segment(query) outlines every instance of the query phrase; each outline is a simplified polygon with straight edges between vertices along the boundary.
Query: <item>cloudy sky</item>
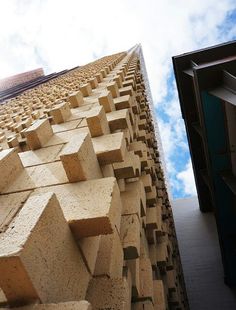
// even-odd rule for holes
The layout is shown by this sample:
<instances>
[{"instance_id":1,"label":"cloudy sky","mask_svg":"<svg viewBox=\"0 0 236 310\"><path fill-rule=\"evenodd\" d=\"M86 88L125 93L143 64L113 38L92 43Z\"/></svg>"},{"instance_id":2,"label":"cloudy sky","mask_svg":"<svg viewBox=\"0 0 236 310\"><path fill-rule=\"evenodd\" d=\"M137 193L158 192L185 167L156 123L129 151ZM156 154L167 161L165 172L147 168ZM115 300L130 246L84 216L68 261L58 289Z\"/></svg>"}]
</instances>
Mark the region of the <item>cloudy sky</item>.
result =
<instances>
[{"instance_id":1,"label":"cloudy sky","mask_svg":"<svg viewBox=\"0 0 236 310\"><path fill-rule=\"evenodd\" d=\"M115 0L92 0L88 1L74 0L0 0L0 78L42 66L47 74L52 72L85 64L95 59L109 54L126 50L137 43L141 43L143 50L159 125L173 197L185 197L196 193L185 130L179 107L178 98L172 69L171 56L234 39L236 35L236 0Z\"/></svg>"}]
</instances>

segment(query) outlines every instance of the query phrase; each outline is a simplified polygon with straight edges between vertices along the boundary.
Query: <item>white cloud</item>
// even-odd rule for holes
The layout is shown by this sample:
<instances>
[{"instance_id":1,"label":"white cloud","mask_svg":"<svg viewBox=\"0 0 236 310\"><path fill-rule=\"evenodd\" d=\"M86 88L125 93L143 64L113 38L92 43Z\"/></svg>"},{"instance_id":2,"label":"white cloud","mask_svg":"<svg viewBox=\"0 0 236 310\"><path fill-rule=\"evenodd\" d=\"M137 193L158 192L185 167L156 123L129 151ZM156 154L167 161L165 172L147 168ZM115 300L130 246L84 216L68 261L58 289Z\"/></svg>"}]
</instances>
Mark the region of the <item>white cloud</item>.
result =
<instances>
[{"instance_id":1,"label":"white cloud","mask_svg":"<svg viewBox=\"0 0 236 310\"><path fill-rule=\"evenodd\" d=\"M190 196L196 195L196 190L194 177L193 173L192 166L191 162L189 161L186 166L185 169L177 174L177 179L182 183L184 188L184 193L185 191L186 195L192 195Z\"/></svg>"},{"instance_id":2,"label":"white cloud","mask_svg":"<svg viewBox=\"0 0 236 310\"><path fill-rule=\"evenodd\" d=\"M168 121L159 120L166 159L172 179L171 183L178 187L176 176L178 172L178 167L174 166L172 159L173 152L186 151L184 124L181 118L177 95L174 85L168 87L167 82L172 69L171 56L225 41L236 34L236 27L232 26L227 32L222 32L219 27L223 22L229 11L236 8L235 0L223 0L219 1L211 0L174 0L170 1L162 0L121 0L117 1L101 0L84 1L80 0L12 0L10 1L0 1L0 10L1 14L0 23L0 78L13 74L39 67L43 65L46 73L61 70L86 63L102 56L128 49L140 42L142 46L155 105L163 105L162 109L168 117Z\"/></svg>"}]
</instances>

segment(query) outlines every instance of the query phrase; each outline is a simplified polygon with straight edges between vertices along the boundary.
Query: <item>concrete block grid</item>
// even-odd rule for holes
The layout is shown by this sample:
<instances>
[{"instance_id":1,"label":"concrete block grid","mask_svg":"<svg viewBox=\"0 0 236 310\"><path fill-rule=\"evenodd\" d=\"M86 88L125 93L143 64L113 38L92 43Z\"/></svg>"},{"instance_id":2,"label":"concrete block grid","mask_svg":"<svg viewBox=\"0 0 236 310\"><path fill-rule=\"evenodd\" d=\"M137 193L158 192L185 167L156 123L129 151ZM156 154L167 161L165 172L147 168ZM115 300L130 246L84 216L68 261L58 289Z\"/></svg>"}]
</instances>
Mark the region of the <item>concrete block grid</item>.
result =
<instances>
[{"instance_id":1,"label":"concrete block grid","mask_svg":"<svg viewBox=\"0 0 236 310\"><path fill-rule=\"evenodd\" d=\"M145 92L145 85L140 69L139 52L135 49L127 53L121 53L105 57L25 92L0 106L0 245L0 306L4 308L33 309L97 309L101 310L162 309L188 309L181 265L172 214L159 158L152 117Z\"/></svg>"}]
</instances>

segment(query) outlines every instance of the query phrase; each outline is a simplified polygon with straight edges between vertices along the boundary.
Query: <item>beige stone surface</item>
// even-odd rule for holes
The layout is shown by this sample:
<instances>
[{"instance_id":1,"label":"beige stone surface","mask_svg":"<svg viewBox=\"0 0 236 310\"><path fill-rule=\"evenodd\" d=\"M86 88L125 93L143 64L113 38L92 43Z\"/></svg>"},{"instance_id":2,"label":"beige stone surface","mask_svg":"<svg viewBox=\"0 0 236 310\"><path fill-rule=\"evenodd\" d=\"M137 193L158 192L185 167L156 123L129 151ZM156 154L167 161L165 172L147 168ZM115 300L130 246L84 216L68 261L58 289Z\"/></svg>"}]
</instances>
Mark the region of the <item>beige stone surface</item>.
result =
<instances>
[{"instance_id":1,"label":"beige stone surface","mask_svg":"<svg viewBox=\"0 0 236 310\"><path fill-rule=\"evenodd\" d=\"M115 98L119 96L119 89L117 84L114 80L113 82L110 82L106 85L108 90L111 92L113 98Z\"/></svg>"},{"instance_id":2,"label":"beige stone surface","mask_svg":"<svg viewBox=\"0 0 236 310\"><path fill-rule=\"evenodd\" d=\"M138 181L131 182L126 184L126 190L129 191L133 191L133 195L135 192L137 196L140 197L141 203L141 216L144 216L146 213L146 196L144 188L142 181L138 180Z\"/></svg>"},{"instance_id":3,"label":"beige stone surface","mask_svg":"<svg viewBox=\"0 0 236 310\"><path fill-rule=\"evenodd\" d=\"M131 309L134 310L156 310L156 309L151 301L142 301L144 302L140 302L132 303L132 305Z\"/></svg>"},{"instance_id":4,"label":"beige stone surface","mask_svg":"<svg viewBox=\"0 0 236 310\"><path fill-rule=\"evenodd\" d=\"M125 188L126 190L121 193L122 207L122 215L137 214L140 219L141 213L141 199L139 191L137 191L134 189L128 190ZM121 180L123 180L122 178Z\"/></svg>"},{"instance_id":5,"label":"beige stone surface","mask_svg":"<svg viewBox=\"0 0 236 310\"><path fill-rule=\"evenodd\" d=\"M137 298L140 294L140 273L139 258L135 259L131 259L126 261L126 264L129 269L131 273L132 285L132 296Z\"/></svg>"},{"instance_id":6,"label":"beige stone surface","mask_svg":"<svg viewBox=\"0 0 236 310\"><path fill-rule=\"evenodd\" d=\"M5 232L8 227L10 223L13 219L14 217L19 211L29 196L31 192L32 191L25 191L23 192L10 194L8 195L1 195L0 198L0 233Z\"/></svg>"},{"instance_id":7,"label":"beige stone surface","mask_svg":"<svg viewBox=\"0 0 236 310\"><path fill-rule=\"evenodd\" d=\"M0 235L0 286L3 290L7 298L9 303L13 304L17 302L26 302L29 300L39 299L43 303L83 299L85 295L90 276L86 269L81 256L66 222L56 196L49 192L42 195L36 195L30 196L19 213L6 231Z\"/></svg>"},{"instance_id":8,"label":"beige stone surface","mask_svg":"<svg viewBox=\"0 0 236 310\"><path fill-rule=\"evenodd\" d=\"M32 150L38 149L44 146L52 136L53 134L52 128L48 120L49 119L41 119L43 120L38 120L33 123L25 132L25 135L27 139L27 143Z\"/></svg>"},{"instance_id":9,"label":"beige stone surface","mask_svg":"<svg viewBox=\"0 0 236 310\"><path fill-rule=\"evenodd\" d=\"M150 192L152 189L152 180L150 174L144 174L146 175L141 175L140 178L141 182L142 181L146 192Z\"/></svg>"},{"instance_id":10,"label":"beige stone surface","mask_svg":"<svg viewBox=\"0 0 236 310\"><path fill-rule=\"evenodd\" d=\"M87 84L82 84L84 85L80 86L80 90L84 97L87 97L91 95L92 93L92 89L90 84L89 83L85 83Z\"/></svg>"},{"instance_id":11,"label":"beige stone surface","mask_svg":"<svg viewBox=\"0 0 236 310\"><path fill-rule=\"evenodd\" d=\"M92 140L93 146L99 162L102 165L111 164L115 162L121 162L124 160L126 151L126 145L125 138L123 133L116 133L112 134L109 134L98 137L92 138Z\"/></svg>"},{"instance_id":12,"label":"beige stone surface","mask_svg":"<svg viewBox=\"0 0 236 310\"><path fill-rule=\"evenodd\" d=\"M107 120L105 111L103 107L101 106L96 106L89 111L86 116L86 119L89 130L92 137L95 137L110 133L110 131Z\"/></svg>"},{"instance_id":13,"label":"beige stone surface","mask_svg":"<svg viewBox=\"0 0 236 310\"><path fill-rule=\"evenodd\" d=\"M116 178L120 179L121 178L131 178L136 177L140 175L141 167L140 163L139 156L134 154L133 151L129 151L131 152L126 152L125 157L123 162L115 163L113 165L114 171Z\"/></svg>"},{"instance_id":14,"label":"beige stone surface","mask_svg":"<svg viewBox=\"0 0 236 310\"><path fill-rule=\"evenodd\" d=\"M122 215L121 222L121 237L124 253L124 258L127 259L135 259L139 257L140 255L140 223L137 214L133 214L129 215Z\"/></svg>"},{"instance_id":15,"label":"beige stone surface","mask_svg":"<svg viewBox=\"0 0 236 310\"><path fill-rule=\"evenodd\" d=\"M89 271L92 275L94 274L95 264L96 264L98 252L101 240L101 234L100 236L96 236L83 238L77 240L78 243L81 250L81 252L86 264Z\"/></svg>"},{"instance_id":16,"label":"beige stone surface","mask_svg":"<svg viewBox=\"0 0 236 310\"><path fill-rule=\"evenodd\" d=\"M87 293L86 298L92 305L92 309L97 310L104 310L108 309L117 310L131 310L131 303L129 291L129 286L126 278L118 279L109 279L105 277L98 277L94 278L90 281Z\"/></svg>"},{"instance_id":17,"label":"beige stone surface","mask_svg":"<svg viewBox=\"0 0 236 310\"><path fill-rule=\"evenodd\" d=\"M44 146L45 147L62 144L66 144L67 143L71 140L73 136L82 133L89 133L89 129L86 127L82 127L84 128L73 129L75 130L69 130L64 132L60 132L53 135Z\"/></svg>"},{"instance_id":18,"label":"beige stone surface","mask_svg":"<svg viewBox=\"0 0 236 310\"><path fill-rule=\"evenodd\" d=\"M131 135L132 135L132 127L130 122L129 111L128 109L121 109L123 110L113 111L111 112L106 114L109 125L111 132L113 132L119 129L124 129L128 128Z\"/></svg>"},{"instance_id":19,"label":"beige stone surface","mask_svg":"<svg viewBox=\"0 0 236 310\"><path fill-rule=\"evenodd\" d=\"M106 113L109 112L114 111L116 109L115 106L114 101L112 95L110 91L104 90L98 98L99 103L104 109Z\"/></svg>"},{"instance_id":20,"label":"beige stone surface","mask_svg":"<svg viewBox=\"0 0 236 310\"><path fill-rule=\"evenodd\" d=\"M42 165L34 166L25 168L8 186L6 186L2 192L5 193L19 192L25 190L30 190L35 189L39 187L43 187L52 185L59 184L67 183L68 181L66 174L64 170L61 162L52 162L54 163L49 163Z\"/></svg>"},{"instance_id":21,"label":"beige stone surface","mask_svg":"<svg viewBox=\"0 0 236 310\"><path fill-rule=\"evenodd\" d=\"M77 92L73 92L69 94L68 98L70 105L71 108L75 108L81 106L84 102L83 96L81 91L75 91Z\"/></svg>"},{"instance_id":22,"label":"beige stone surface","mask_svg":"<svg viewBox=\"0 0 236 310\"><path fill-rule=\"evenodd\" d=\"M56 309L57 310L92 310L91 304L88 302L84 300L82 301L73 301L57 303L43 304L34 304L26 306L14 308L10 308L12 309L17 310L52 310ZM0 308L0 310L7 309L5 308Z\"/></svg>"},{"instance_id":23,"label":"beige stone surface","mask_svg":"<svg viewBox=\"0 0 236 310\"><path fill-rule=\"evenodd\" d=\"M113 232L115 228L120 229L121 213L121 203L119 189L115 178L111 177L95 180L83 181L76 183L72 183L59 186L54 186L37 189L35 193L52 191L56 194L65 217L69 223L75 238L79 239L84 237L95 236L102 234L109 234Z\"/></svg>"},{"instance_id":24,"label":"beige stone surface","mask_svg":"<svg viewBox=\"0 0 236 310\"><path fill-rule=\"evenodd\" d=\"M153 301L153 287L152 272L152 268L151 263L149 258L140 258L140 296L142 299L146 299L152 301Z\"/></svg>"},{"instance_id":25,"label":"beige stone surface","mask_svg":"<svg viewBox=\"0 0 236 310\"><path fill-rule=\"evenodd\" d=\"M82 118L74 120L70 121L67 121L63 123L59 124L52 125L53 132L54 134L57 133L61 132L75 129L79 127L80 127L81 121L82 123Z\"/></svg>"},{"instance_id":26,"label":"beige stone surface","mask_svg":"<svg viewBox=\"0 0 236 310\"><path fill-rule=\"evenodd\" d=\"M50 114L53 118L53 121L57 124L63 123L67 120L68 120L71 115L71 112L70 107L68 102L63 102L58 104L54 106L54 108L50 110Z\"/></svg>"},{"instance_id":27,"label":"beige stone surface","mask_svg":"<svg viewBox=\"0 0 236 310\"><path fill-rule=\"evenodd\" d=\"M91 179L96 179L102 177L102 173L96 156L91 138L88 133L80 133L82 134L74 135L71 139L62 150L59 155L69 181L70 182L74 182L83 181Z\"/></svg>"},{"instance_id":28,"label":"beige stone surface","mask_svg":"<svg viewBox=\"0 0 236 310\"><path fill-rule=\"evenodd\" d=\"M166 310L165 293L164 289L163 282L162 280L154 280L153 282L154 300L154 305L156 310Z\"/></svg>"},{"instance_id":29,"label":"beige stone surface","mask_svg":"<svg viewBox=\"0 0 236 310\"><path fill-rule=\"evenodd\" d=\"M2 192L6 186L10 184L23 170L23 166L18 154L16 150L14 149L8 149L0 151L0 192Z\"/></svg>"},{"instance_id":30,"label":"beige stone surface","mask_svg":"<svg viewBox=\"0 0 236 310\"><path fill-rule=\"evenodd\" d=\"M62 144L60 145L58 145L47 147L40 149L32 151L27 151L19 153L19 156L21 160L24 167L28 167L53 162L57 159L57 157L64 145Z\"/></svg>"},{"instance_id":31,"label":"beige stone surface","mask_svg":"<svg viewBox=\"0 0 236 310\"><path fill-rule=\"evenodd\" d=\"M124 257L121 243L120 238L116 230L111 234L101 236L99 248L94 272L94 276L107 276L110 278L122 278L123 264Z\"/></svg>"}]
</instances>

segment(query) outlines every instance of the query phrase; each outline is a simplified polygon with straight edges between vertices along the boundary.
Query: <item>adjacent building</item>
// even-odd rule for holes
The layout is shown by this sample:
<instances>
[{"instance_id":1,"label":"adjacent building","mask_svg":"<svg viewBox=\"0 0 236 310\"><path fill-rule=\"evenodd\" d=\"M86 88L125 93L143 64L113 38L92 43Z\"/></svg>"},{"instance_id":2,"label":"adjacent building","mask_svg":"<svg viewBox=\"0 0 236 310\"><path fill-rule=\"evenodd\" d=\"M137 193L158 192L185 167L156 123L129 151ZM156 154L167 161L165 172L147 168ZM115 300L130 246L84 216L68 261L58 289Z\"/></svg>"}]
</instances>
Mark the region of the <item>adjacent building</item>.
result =
<instances>
[{"instance_id":1,"label":"adjacent building","mask_svg":"<svg viewBox=\"0 0 236 310\"><path fill-rule=\"evenodd\" d=\"M201 212L214 212L217 226L225 277L225 283L231 286L236 286L236 202L235 198L236 192L236 41L227 43L173 57L173 61L182 114L186 126L200 206Z\"/></svg>"}]
</instances>

